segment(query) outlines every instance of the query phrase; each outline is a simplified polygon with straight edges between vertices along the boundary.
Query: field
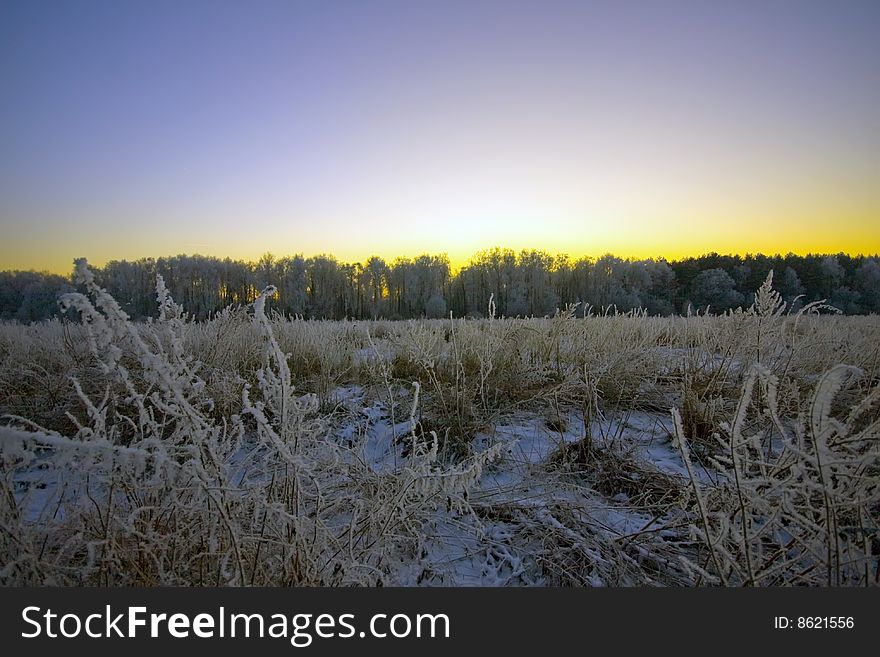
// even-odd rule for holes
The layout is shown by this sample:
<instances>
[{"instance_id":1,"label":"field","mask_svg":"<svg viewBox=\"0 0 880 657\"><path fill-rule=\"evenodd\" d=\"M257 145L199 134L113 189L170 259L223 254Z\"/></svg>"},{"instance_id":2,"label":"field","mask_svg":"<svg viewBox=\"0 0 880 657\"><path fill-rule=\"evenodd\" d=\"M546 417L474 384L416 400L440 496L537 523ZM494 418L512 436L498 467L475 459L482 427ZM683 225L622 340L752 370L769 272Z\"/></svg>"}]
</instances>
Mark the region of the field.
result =
<instances>
[{"instance_id":1,"label":"field","mask_svg":"<svg viewBox=\"0 0 880 657\"><path fill-rule=\"evenodd\" d=\"M70 294L63 301L81 314L82 322L0 323L0 486L0 582L6 585L285 585L864 586L880 584L880 317L845 317L817 304L790 313L767 279L751 308L718 315L652 317L638 312L578 317L572 307L547 318L496 318L489 298L485 319L337 322L292 320L273 313L270 288L252 306L226 310L205 321L191 321L158 282L159 319L132 323L81 263L79 273L86 294Z\"/></svg>"}]
</instances>

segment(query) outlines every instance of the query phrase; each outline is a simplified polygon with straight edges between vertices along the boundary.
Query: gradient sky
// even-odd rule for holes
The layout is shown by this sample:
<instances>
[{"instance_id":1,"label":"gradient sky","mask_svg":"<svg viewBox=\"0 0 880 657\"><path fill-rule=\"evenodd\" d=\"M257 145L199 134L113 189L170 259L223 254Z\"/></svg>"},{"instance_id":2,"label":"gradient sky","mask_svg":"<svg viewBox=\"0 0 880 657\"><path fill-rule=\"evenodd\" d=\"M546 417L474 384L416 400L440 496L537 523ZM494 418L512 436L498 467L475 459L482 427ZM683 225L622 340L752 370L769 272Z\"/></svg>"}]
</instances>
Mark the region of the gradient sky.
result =
<instances>
[{"instance_id":1,"label":"gradient sky","mask_svg":"<svg viewBox=\"0 0 880 657\"><path fill-rule=\"evenodd\" d=\"M192 253L255 259L261 254L332 253L344 260L447 252L455 265L491 244L594 256L609 252L628 257L697 255L708 251L880 253L880 2L827 1L689 2L288 1L1 1L0 9L0 269L33 268L67 272L74 256L92 261Z\"/></svg>"}]
</instances>

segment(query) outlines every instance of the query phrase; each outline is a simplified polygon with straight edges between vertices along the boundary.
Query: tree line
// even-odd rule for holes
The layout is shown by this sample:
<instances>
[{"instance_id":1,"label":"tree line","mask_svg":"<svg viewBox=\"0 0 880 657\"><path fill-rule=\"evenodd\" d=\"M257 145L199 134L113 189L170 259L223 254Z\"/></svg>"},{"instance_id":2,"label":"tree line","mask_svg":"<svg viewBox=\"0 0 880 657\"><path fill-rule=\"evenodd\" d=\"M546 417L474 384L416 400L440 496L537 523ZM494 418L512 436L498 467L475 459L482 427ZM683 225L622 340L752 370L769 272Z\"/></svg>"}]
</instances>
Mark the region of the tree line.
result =
<instances>
[{"instance_id":1,"label":"tree line","mask_svg":"<svg viewBox=\"0 0 880 657\"><path fill-rule=\"evenodd\" d=\"M268 253L255 262L194 255L132 261L117 260L93 270L99 283L110 291L134 320L156 316L155 277L161 273L174 297L195 318L202 319L226 307L251 303L267 284L279 289L272 306L283 315L315 319L393 319L485 316L491 294L497 316L545 316L570 303L579 303L578 312L626 311L638 308L660 315L702 311L721 312L751 304L754 292L773 269L775 287L787 302L796 305L823 299L847 314L880 313L880 260L877 256L823 255L720 255L715 253L672 261L661 259L631 260L609 255L576 259L535 250L516 251L494 247L479 253L454 274L446 255L425 255L388 262L376 256L363 263L344 263L329 255L276 257ZM76 289L72 277L30 271L0 271L0 320L36 321L58 316L57 295Z\"/></svg>"}]
</instances>

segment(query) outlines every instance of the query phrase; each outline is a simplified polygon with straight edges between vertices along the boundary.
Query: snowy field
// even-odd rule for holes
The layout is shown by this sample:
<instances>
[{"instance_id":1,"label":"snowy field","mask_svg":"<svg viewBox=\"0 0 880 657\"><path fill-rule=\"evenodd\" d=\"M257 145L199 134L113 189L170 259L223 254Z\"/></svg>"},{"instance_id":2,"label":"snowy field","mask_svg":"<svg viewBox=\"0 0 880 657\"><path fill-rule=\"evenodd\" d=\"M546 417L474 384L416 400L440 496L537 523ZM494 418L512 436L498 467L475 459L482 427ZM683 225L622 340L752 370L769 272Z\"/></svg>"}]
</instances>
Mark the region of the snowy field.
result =
<instances>
[{"instance_id":1,"label":"snowy field","mask_svg":"<svg viewBox=\"0 0 880 657\"><path fill-rule=\"evenodd\" d=\"M286 319L271 313L271 289L248 308L230 309L207 321L193 323L158 284L159 318L137 325L80 270L87 293L66 299L83 321L0 325L0 441L4 487L0 512L0 581L8 585L375 585L433 586L877 585L880 566L880 441L880 320L876 317L842 317L819 305L789 314L768 280L751 308L719 316L654 318L637 313L583 318L566 311L549 318L381 322L318 322Z\"/></svg>"}]
</instances>

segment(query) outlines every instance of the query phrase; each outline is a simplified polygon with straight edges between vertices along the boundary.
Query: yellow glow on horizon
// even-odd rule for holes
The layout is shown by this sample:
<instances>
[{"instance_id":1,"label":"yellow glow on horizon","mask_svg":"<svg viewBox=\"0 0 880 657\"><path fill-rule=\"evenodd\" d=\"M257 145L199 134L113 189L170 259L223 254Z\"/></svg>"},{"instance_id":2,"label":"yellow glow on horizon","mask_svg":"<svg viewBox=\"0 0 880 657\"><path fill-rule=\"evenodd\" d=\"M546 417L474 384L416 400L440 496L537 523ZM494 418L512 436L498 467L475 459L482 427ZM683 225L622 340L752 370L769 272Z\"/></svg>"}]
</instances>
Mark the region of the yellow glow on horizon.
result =
<instances>
[{"instance_id":1,"label":"yellow glow on horizon","mask_svg":"<svg viewBox=\"0 0 880 657\"><path fill-rule=\"evenodd\" d=\"M267 251L277 256L331 254L341 262L362 263L375 254L390 263L398 257L447 254L455 271L478 252L495 246L568 255L573 260L610 253L623 258L664 258L672 260L714 252L735 254L840 253L871 255L880 253L880 193L870 172L851 177L816 170L808 176L776 171L772 178L742 173L728 177L677 162L628 162L602 168L595 162L572 166L532 160L493 170L490 159L477 166L458 167L450 160L432 177L428 171L397 181L391 168L344 188L344 192L308 203L285 198L226 206L189 204L157 210L152 217L135 205L115 211L126 220L112 222L109 216L88 216L82 209L71 210L49 237L38 228L40 222L19 220L11 238L0 242L0 269L36 269L68 274L74 257L85 257L99 267L109 261L191 254L254 261Z\"/></svg>"},{"instance_id":2,"label":"yellow glow on horizon","mask_svg":"<svg viewBox=\"0 0 880 657\"><path fill-rule=\"evenodd\" d=\"M628 218L614 217L598 221L559 219L541 221L524 218L509 220L500 215L479 221L464 217L444 222L424 222L423 228L392 234L377 229L373 237L359 232L353 235L340 234L334 243L322 244L300 238L292 231L280 230L269 240L259 230L231 240L220 234L196 240L180 239L171 243L156 236L136 235L129 228L123 237L111 236L99 241L75 234L42 245L39 236L20 235L14 244L8 241L0 245L0 270L33 269L67 275L75 257L85 257L98 267L112 260L132 260L187 254L255 261L267 251L278 257L302 254L305 258L322 254L332 255L341 262L362 263L375 254L391 264L396 258L446 254L455 272L479 252L496 246L517 251L537 249L554 255L567 254L572 261L582 257L596 258L608 253L625 259L663 258L673 260L715 252L725 254L774 254L843 253L854 255L877 255L880 251L879 214L852 211L835 215L820 213L821 208L814 213L753 215L747 223L718 213L714 222L701 222L681 214L667 217L632 214ZM758 225L759 230L743 228Z\"/></svg>"},{"instance_id":3,"label":"yellow glow on horizon","mask_svg":"<svg viewBox=\"0 0 880 657\"><path fill-rule=\"evenodd\" d=\"M693 1L677 8L648 2L637 13L619 3L565 3L550 13L537 4L393 3L333 9L288 2L256 16L235 2L209 21L202 9L183 11L90 7L88 11L18 7L0 113L0 270L35 269L67 274L77 256L101 266L110 261L193 254L253 261L268 251L277 256L331 254L343 263L447 253L454 270L493 245L579 257L680 258L708 253L880 253L880 89L878 78L877 2L841 9L832 2L801 12L781 2L746 8ZM162 57L153 56L158 37L163 41Z\"/></svg>"}]
</instances>

